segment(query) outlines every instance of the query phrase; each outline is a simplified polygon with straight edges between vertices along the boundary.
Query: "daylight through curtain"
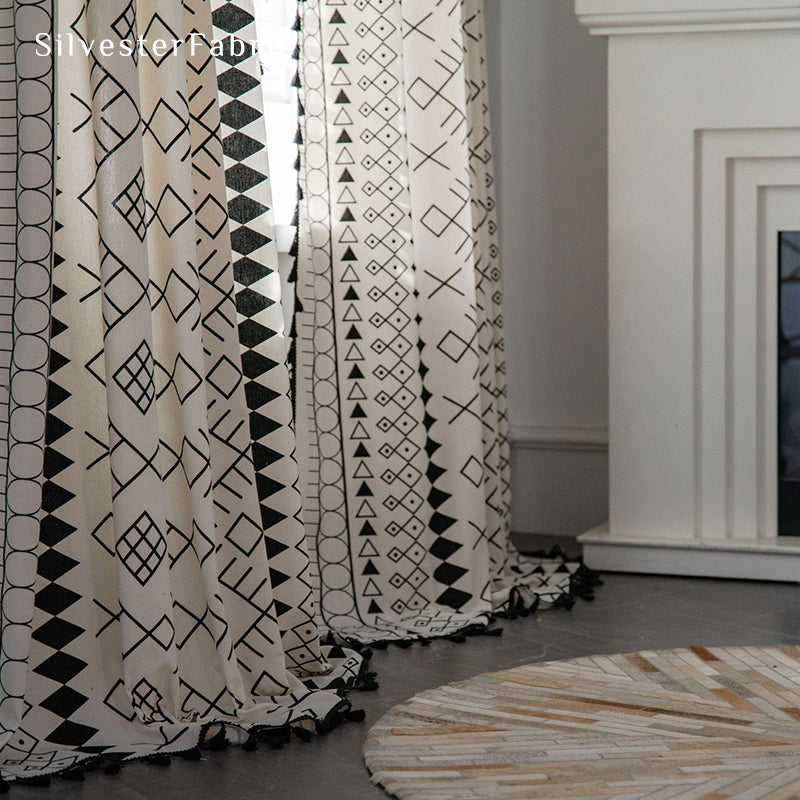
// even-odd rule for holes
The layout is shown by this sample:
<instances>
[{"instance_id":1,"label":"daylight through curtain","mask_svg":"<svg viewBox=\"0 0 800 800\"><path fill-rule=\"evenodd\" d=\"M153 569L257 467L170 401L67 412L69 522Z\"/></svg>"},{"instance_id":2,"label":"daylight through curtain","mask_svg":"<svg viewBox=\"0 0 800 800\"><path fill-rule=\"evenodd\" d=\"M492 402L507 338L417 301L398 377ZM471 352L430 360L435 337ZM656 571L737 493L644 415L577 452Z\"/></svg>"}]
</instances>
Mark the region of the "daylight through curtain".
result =
<instances>
[{"instance_id":1,"label":"daylight through curtain","mask_svg":"<svg viewBox=\"0 0 800 800\"><path fill-rule=\"evenodd\" d=\"M349 707L334 690L357 679L362 659L338 648L322 653L312 600L300 513L283 331L271 243L262 122L249 0L59 0L56 24L52 0L3 3L3 57L17 72L5 78L3 120L20 149L5 148L3 158L16 182L4 207L17 210L13 226L2 226L2 286L11 324L1 331L5 394L0 410L8 427L8 452L3 454L4 495L0 741L0 769L6 779L65 770L93 755L113 759L192 749L209 723L228 722L250 730L314 720L326 727ZM56 60L33 45L37 34L76 44ZM242 357L236 330L262 339ZM208 44L232 32L243 40L212 52ZM127 47L142 34L145 49Z\"/></svg>"},{"instance_id":2,"label":"daylight through curtain","mask_svg":"<svg viewBox=\"0 0 800 800\"><path fill-rule=\"evenodd\" d=\"M297 319L297 425L309 547L315 564L321 617L326 627L363 641L439 637L488 624L493 614L536 602L570 604L569 592L586 572L560 559L521 559L509 541L509 450L507 438L505 367L481 0L430 3L423 0L308 0L300 3L301 191L297 291L302 310Z\"/></svg>"}]
</instances>

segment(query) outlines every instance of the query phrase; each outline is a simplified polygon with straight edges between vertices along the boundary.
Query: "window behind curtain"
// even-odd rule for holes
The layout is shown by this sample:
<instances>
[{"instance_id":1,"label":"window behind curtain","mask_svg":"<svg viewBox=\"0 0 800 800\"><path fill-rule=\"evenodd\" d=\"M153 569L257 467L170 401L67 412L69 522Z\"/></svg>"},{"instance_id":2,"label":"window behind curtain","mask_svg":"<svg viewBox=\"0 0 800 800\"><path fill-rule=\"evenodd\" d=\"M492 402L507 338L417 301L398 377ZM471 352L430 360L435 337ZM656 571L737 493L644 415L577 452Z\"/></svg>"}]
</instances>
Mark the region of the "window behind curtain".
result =
<instances>
[{"instance_id":1,"label":"window behind curtain","mask_svg":"<svg viewBox=\"0 0 800 800\"><path fill-rule=\"evenodd\" d=\"M264 99L273 201L279 248L285 251L292 242L289 228L296 204L296 175L294 168L297 152L294 140L297 127L297 94L291 84L297 66L291 55L297 43L297 33L291 29L296 15L296 0L255 0L260 55L263 68L262 84Z\"/></svg>"}]
</instances>

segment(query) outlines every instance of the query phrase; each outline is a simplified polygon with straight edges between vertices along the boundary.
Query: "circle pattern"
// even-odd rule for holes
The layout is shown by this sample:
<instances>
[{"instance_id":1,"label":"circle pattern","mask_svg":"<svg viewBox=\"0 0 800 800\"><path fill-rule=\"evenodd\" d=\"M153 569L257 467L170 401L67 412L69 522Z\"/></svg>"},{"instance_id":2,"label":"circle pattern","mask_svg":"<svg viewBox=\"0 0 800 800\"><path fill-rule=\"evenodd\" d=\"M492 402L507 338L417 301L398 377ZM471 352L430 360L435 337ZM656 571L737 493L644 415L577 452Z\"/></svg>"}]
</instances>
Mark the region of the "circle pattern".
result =
<instances>
[{"instance_id":1,"label":"circle pattern","mask_svg":"<svg viewBox=\"0 0 800 800\"><path fill-rule=\"evenodd\" d=\"M9 229L15 253L11 260L14 272L13 350L7 356L10 366L5 383L8 387L8 457L3 466L6 498L5 517L6 546L2 593L2 664L0 668L0 693L3 697L0 713L0 727L7 731L6 722L17 719L25 690L37 561L33 544L40 509L45 425L46 378L50 320L50 284L54 190L53 60L39 55L35 37L40 33L54 33L53 0L24 0L16 4L14 19L16 50L9 60L13 65L4 81L14 85L12 99L18 149L15 182L8 190L16 210L16 227Z\"/></svg>"}]
</instances>

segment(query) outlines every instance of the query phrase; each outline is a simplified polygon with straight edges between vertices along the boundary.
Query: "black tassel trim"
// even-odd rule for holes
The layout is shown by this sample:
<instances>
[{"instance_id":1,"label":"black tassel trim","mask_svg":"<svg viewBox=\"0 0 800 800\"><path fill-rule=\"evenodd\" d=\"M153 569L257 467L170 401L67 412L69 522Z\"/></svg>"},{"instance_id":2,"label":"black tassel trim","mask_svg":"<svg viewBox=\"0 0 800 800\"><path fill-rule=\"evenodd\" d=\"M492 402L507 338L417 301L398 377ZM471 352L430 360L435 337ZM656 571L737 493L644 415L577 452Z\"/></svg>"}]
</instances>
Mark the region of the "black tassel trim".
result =
<instances>
[{"instance_id":1,"label":"black tassel trim","mask_svg":"<svg viewBox=\"0 0 800 800\"><path fill-rule=\"evenodd\" d=\"M586 567L582 562L573 577L577 581L579 581L593 587L602 586L603 582L601 575L597 572Z\"/></svg>"},{"instance_id":2,"label":"black tassel trim","mask_svg":"<svg viewBox=\"0 0 800 800\"><path fill-rule=\"evenodd\" d=\"M289 743L291 739L291 732L288 726L287 727L276 729L262 729L255 732L261 742L263 742L269 749L276 750L282 749L285 745Z\"/></svg>"},{"instance_id":3,"label":"black tassel trim","mask_svg":"<svg viewBox=\"0 0 800 800\"><path fill-rule=\"evenodd\" d=\"M202 759L202 748L213 750L226 749L229 745L226 735L226 722L212 722L205 725L200 735L200 743L195 747L172 753L157 753L136 757L129 753L119 754L109 753L87 759L83 762L58 772L16 778L11 782L0 779L0 794L9 793L12 783L20 786L49 787L54 777L73 782L83 781L88 773L102 771L109 775L118 774L129 759L156 766L169 766L172 762L172 757L176 756L188 761L198 761ZM308 717L306 727L299 724L300 719L281 727L255 727L247 731L248 735L241 747L247 752L255 752L263 743L270 749L280 749L290 742L293 734L303 742L311 741L315 733L327 733L345 722L363 722L367 716L362 709L352 709L350 702L344 699L324 720L313 720ZM213 736L207 736L210 730L216 730ZM366 649L366 660L372 652ZM375 673L366 673L371 677Z\"/></svg>"},{"instance_id":4,"label":"black tassel trim","mask_svg":"<svg viewBox=\"0 0 800 800\"><path fill-rule=\"evenodd\" d=\"M379 688L379 683L376 681L377 673L373 671L369 671L360 676L354 685L354 690L365 692L374 691Z\"/></svg>"},{"instance_id":5,"label":"black tassel trim","mask_svg":"<svg viewBox=\"0 0 800 800\"><path fill-rule=\"evenodd\" d=\"M311 741L313 737L313 732L305 728L298 726L294 726L291 730L302 742L307 743ZM317 723L319 725L321 724Z\"/></svg>"},{"instance_id":6,"label":"black tassel trim","mask_svg":"<svg viewBox=\"0 0 800 800\"><path fill-rule=\"evenodd\" d=\"M230 745L226 737L224 726L221 726L219 730L212 736L207 739L205 735L201 737L200 746L211 751L217 751L225 749Z\"/></svg>"},{"instance_id":7,"label":"black tassel trim","mask_svg":"<svg viewBox=\"0 0 800 800\"><path fill-rule=\"evenodd\" d=\"M594 599L594 589L603 584L599 574L581 564L576 572L571 576L570 587L570 593L579 598L585 600L590 601Z\"/></svg>"},{"instance_id":8,"label":"black tassel trim","mask_svg":"<svg viewBox=\"0 0 800 800\"><path fill-rule=\"evenodd\" d=\"M97 763L97 768L102 770L105 775L115 775L120 773L122 769L122 758L109 755L100 758Z\"/></svg>"},{"instance_id":9,"label":"black tassel trim","mask_svg":"<svg viewBox=\"0 0 800 800\"><path fill-rule=\"evenodd\" d=\"M157 753L152 755L147 756L142 760L149 765L158 766L167 766L171 765L171 755L161 753Z\"/></svg>"},{"instance_id":10,"label":"black tassel trim","mask_svg":"<svg viewBox=\"0 0 800 800\"><path fill-rule=\"evenodd\" d=\"M373 654L371 649L365 648L361 650L362 661L359 673L353 685L353 689L359 691L374 691L378 689L379 685L376 679L377 673L369 669L371 659Z\"/></svg>"},{"instance_id":11,"label":"black tassel trim","mask_svg":"<svg viewBox=\"0 0 800 800\"><path fill-rule=\"evenodd\" d=\"M51 775L45 775L43 776L34 776L23 778L18 778L15 783L22 786L45 787L49 787L51 783Z\"/></svg>"},{"instance_id":12,"label":"black tassel trim","mask_svg":"<svg viewBox=\"0 0 800 800\"><path fill-rule=\"evenodd\" d=\"M563 593L554 601L553 606L558 607L564 608L567 610L571 610L574 606L576 601L574 597L567 593Z\"/></svg>"},{"instance_id":13,"label":"black tassel trim","mask_svg":"<svg viewBox=\"0 0 800 800\"><path fill-rule=\"evenodd\" d=\"M504 609L496 613L496 618L502 618L511 620L515 620L520 617L527 617L538 609L542 598L537 594L533 594L533 600L528 603L519 587L512 587L509 594L509 598ZM487 631L487 635L502 635L502 628L500 628L498 633L491 631Z\"/></svg>"}]
</instances>

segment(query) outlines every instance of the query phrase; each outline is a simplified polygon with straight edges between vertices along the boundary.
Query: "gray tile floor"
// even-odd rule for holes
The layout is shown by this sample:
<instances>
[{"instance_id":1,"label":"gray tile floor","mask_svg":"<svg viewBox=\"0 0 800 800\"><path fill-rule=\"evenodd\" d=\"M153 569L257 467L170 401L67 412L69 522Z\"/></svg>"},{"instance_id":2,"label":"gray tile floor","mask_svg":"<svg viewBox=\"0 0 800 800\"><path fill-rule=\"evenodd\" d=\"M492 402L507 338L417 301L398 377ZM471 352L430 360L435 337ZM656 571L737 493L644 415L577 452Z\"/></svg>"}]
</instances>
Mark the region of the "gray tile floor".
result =
<instances>
[{"instance_id":1,"label":"gray tile floor","mask_svg":"<svg viewBox=\"0 0 800 800\"><path fill-rule=\"evenodd\" d=\"M536 616L503 623L504 633L500 638L476 637L463 644L436 642L427 647L397 648L376 652L372 665L379 673L379 691L352 695L355 706L367 710L367 722L349 723L333 733L304 745L297 739L280 752L263 749L250 755L237 748L206 754L199 764L175 759L171 768L137 764L127 765L119 776L91 775L85 783L70 783L56 778L49 788L20 787L12 790L17 798L35 800L162 800L228 798L234 800L376 800L386 796L370 783L359 750L368 727L392 706L425 689L487 671L508 668L529 662L570 658L591 654L702 645L766 645L778 643L800 644L800 589L797 585L608 574L595 602L579 602L572 611L554 610L540 612Z\"/></svg>"}]
</instances>

